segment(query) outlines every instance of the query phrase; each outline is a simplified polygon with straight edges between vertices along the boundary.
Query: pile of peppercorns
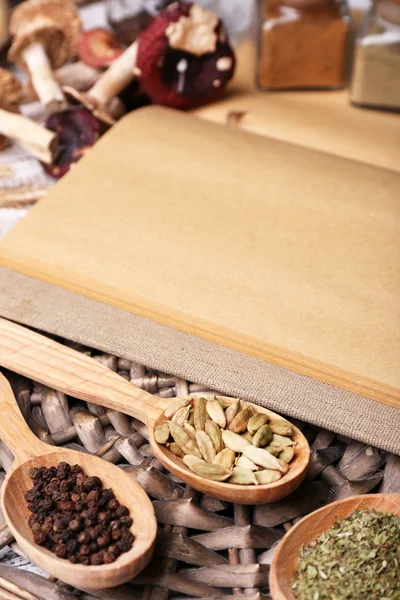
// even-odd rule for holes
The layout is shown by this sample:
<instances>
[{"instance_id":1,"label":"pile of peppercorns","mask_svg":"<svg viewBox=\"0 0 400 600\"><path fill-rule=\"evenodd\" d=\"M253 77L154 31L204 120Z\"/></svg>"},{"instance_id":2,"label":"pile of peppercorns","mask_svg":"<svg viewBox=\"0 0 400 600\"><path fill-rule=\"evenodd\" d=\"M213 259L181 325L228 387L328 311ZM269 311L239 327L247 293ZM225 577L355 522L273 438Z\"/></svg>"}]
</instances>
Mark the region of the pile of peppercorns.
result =
<instances>
[{"instance_id":1,"label":"pile of peppercorns","mask_svg":"<svg viewBox=\"0 0 400 600\"><path fill-rule=\"evenodd\" d=\"M33 533L35 543L52 551L58 558L67 559L73 564L94 565L108 564L116 560L119 555L130 550L133 544L134 536L130 530L133 521L127 508L119 503L111 489L103 489L101 480L95 476L86 476L79 465L70 465L62 461L57 467L32 468L29 473L34 484L33 488L25 493L25 498L32 514L29 518L28 523Z\"/></svg>"}]
</instances>

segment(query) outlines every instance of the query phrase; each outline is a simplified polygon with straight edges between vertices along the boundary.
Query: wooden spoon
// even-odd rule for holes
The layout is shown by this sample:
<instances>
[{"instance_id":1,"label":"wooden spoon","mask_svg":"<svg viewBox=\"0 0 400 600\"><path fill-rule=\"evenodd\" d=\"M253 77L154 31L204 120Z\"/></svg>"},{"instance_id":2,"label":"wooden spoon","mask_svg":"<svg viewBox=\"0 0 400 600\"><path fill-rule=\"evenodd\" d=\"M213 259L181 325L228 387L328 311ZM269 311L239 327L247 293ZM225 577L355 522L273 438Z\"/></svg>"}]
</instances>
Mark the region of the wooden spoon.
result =
<instances>
[{"instance_id":1,"label":"wooden spoon","mask_svg":"<svg viewBox=\"0 0 400 600\"><path fill-rule=\"evenodd\" d=\"M171 399L163 399L152 395L130 383L88 356L73 350L37 333L18 325L0 318L0 365L69 395L80 399L131 415L149 426L150 440L154 454L165 467L195 489L221 499L236 503L257 504L274 502L292 493L304 479L310 453L308 442L299 429L294 427L293 439L297 444L294 457L290 464L290 469L281 479L274 483L255 486L246 486L208 480L198 476L188 469L181 459L172 454L166 447L156 443L153 433L154 428L165 421L164 411L171 405ZM277 417L276 414L254 404L254 410ZM235 399L226 398L230 403Z\"/></svg>"},{"instance_id":2,"label":"wooden spoon","mask_svg":"<svg viewBox=\"0 0 400 600\"><path fill-rule=\"evenodd\" d=\"M88 454L48 445L36 438L22 417L10 386L4 376L0 372L0 437L14 453L15 458L11 469L8 473L1 490L1 506L4 517L11 531L21 548L34 563L54 576L75 587L82 589L97 589L114 587L131 579L147 565L152 555L157 531L157 525L153 508L151 502L141 487L122 470L102 459ZM28 522L30 512L23 494L34 486L28 474L31 468L57 466L61 461L80 465L87 475L96 475L100 477L105 488L112 488L118 500L129 509L134 522L131 529L135 539L131 550L123 554L113 563L94 566L75 565L57 557L51 552L35 543Z\"/></svg>"},{"instance_id":3,"label":"wooden spoon","mask_svg":"<svg viewBox=\"0 0 400 600\"><path fill-rule=\"evenodd\" d=\"M338 520L348 516L358 509L364 508L387 512L400 516L400 494L371 494L355 496L332 503L310 514L297 523L282 539L274 555L271 566L269 579L270 591L273 600L296 600L291 587L291 580L297 568L299 553L302 546L307 545L326 531ZM312 590L310 590L310 599L312 596Z\"/></svg>"}]
</instances>

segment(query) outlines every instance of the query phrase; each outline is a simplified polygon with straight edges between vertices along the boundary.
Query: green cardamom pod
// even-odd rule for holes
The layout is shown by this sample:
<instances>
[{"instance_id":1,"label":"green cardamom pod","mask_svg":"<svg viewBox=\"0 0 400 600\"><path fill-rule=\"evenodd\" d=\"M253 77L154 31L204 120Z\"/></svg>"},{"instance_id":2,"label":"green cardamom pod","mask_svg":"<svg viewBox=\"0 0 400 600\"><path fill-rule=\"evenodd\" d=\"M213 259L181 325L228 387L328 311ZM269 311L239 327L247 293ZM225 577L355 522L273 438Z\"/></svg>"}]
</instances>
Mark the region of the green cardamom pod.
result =
<instances>
[{"instance_id":1,"label":"green cardamom pod","mask_svg":"<svg viewBox=\"0 0 400 600\"><path fill-rule=\"evenodd\" d=\"M219 464L211 464L199 459L195 456L190 455L186 455L183 460L186 465L191 470L197 475L204 478L216 481L223 481L227 479L231 476L232 471L227 469L223 466Z\"/></svg>"},{"instance_id":2,"label":"green cardamom pod","mask_svg":"<svg viewBox=\"0 0 400 600\"><path fill-rule=\"evenodd\" d=\"M180 425L176 423L170 422L169 424L170 432L174 440L183 451L187 454L192 454L202 459L202 456L196 442L192 438L188 432Z\"/></svg>"},{"instance_id":3,"label":"green cardamom pod","mask_svg":"<svg viewBox=\"0 0 400 600\"><path fill-rule=\"evenodd\" d=\"M257 447L262 447L267 445L272 441L273 434L268 424L265 424L257 430L253 437L252 444Z\"/></svg>"},{"instance_id":4,"label":"green cardamom pod","mask_svg":"<svg viewBox=\"0 0 400 600\"><path fill-rule=\"evenodd\" d=\"M254 436L247 431L243 432L245 433L239 434L250 443L252 443L253 437Z\"/></svg>"},{"instance_id":5,"label":"green cardamom pod","mask_svg":"<svg viewBox=\"0 0 400 600\"><path fill-rule=\"evenodd\" d=\"M208 400L206 406L206 410L210 418L221 428L225 428L226 424L226 420L224 411L219 403L216 399Z\"/></svg>"},{"instance_id":6,"label":"green cardamom pod","mask_svg":"<svg viewBox=\"0 0 400 600\"><path fill-rule=\"evenodd\" d=\"M238 401L234 402L230 405L228 407L225 411L226 422L227 426L229 426L233 419L237 414L240 410L240 400L236 400Z\"/></svg>"},{"instance_id":7,"label":"green cardamom pod","mask_svg":"<svg viewBox=\"0 0 400 600\"><path fill-rule=\"evenodd\" d=\"M204 431L196 431L196 441L200 451L205 461L209 463L213 462L216 456L216 452L212 441L209 435Z\"/></svg>"},{"instance_id":8,"label":"green cardamom pod","mask_svg":"<svg viewBox=\"0 0 400 600\"><path fill-rule=\"evenodd\" d=\"M243 455L242 455L236 459L236 466L247 469L252 471L256 471L260 469L260 467L255 464L255 463L245 456Z\"/></svg>"},{"instance_id":9,"label":"green cardamom pod","mask_svg":"<svg viewBox=\"0 0 400 600\"><path fill-rule=\"evenodd\" d=\"M285 470L280 461L271 454L262 448L259 448L249 444L243 450L243 454L248 458L258 465L264 468L269 469L277 470L282 472Z\"/></svg>"},{"instance_id":10,"label":"green cardamom pod","mask_svg":"<svg viewBox=\"0 0 400 600\"><path fill-rule=\"evenodd\" d=\"M171 442L168 446L168 448L171 452L173 454L176 456L183 458L185 455L185 453L176 442Z\"/></svg>"},{"instance_id":11,"label":"green cardamom pod","mask_svg":"<svg viewBox=\"0 0 400 600\"><path fill-rule=\"evenodd\" d=\"M179 409L174 415L171 420L176 423L183 425L184 423L188 418L188 417L190 410L190 405L189 405Z\"/></svg>"},{"instance_id":12,"label":"green cardamom pod","mask_svg":"<svg viewBox=\"0 0 400 600\"><path fill-rule=\"evenodd\" d=\"M248 423L247 428L250 434L254 435L262 426L268 423L268 419L269 419L268 415L263 413L255 413L251 418Z\"/></svg>"},{"instance_id":13,"label":"green cardamom pod","mask_svg":"<svg viewBox=\"0 0 400 600\"><path fill-rule=\"evenodd\" d=\"M222 437L221 431L218 425L212 420L208 420L205 425L205 431L210 437L213 443L216 453L221 452L224 448L224 443Z\"/></svg>"},{"instance_id":14,"label":"green cardamom pod","mask_svg":"<svg viewBox=\"0 0 400 600\"><path fill-rule=\"evenodd\" d=\"M255 474L251 470L239 467L234 467L232 475L228 478L228 483L234 484L245 485L258 485L258 481L255 476Z\"/></svg>"},{"instance_id":15,"label":"green cardamom pod","mask_svg":"<svg viewBox=\"0 0 400 600\"><path fill-rule=\"evenodd\" d=\"M223 466L228 469L232 468L235 462L236 457L236 453L232 450L226 448L217 454L214 460L214 464L219 464Z\"/></svg>"},{"instance_id":16,"label":"green cardamom pod","mask_svg":"<svg viewBox=\"0 0 400 600\"><path fill-rule=\"evenodd\" d=\"M255 472L255 476L259 484L269 484L279 480L282 476L282 474L278 471L265 469L267 470L262 470Z\"/></svg>"},{"instance_id":17,"label":"green cardamom pod","mask_svg":"<svg viewBox=\"0 0 400 600\"><path fill-rule=\"evenodd\" d=\"M290 463L294 456L295 451L293 447L287 446L279 453L278 458L282 461L286 463Z\"/></svg>"},{"instance_id":18,"label":"green cardamom pod","mask_svg":"<svg viewBox=\"0 0 400 600\"><path fill-rule=\"evenodd\" d=\"M188 397L187 398L183 398L173 403L170 407L165 410L164 414L167 419L171 419L178 410L183 407L186 406L192 402L192 398Z\"/></svg>"},{"instance_id":19,"label":"green cardamom pod","mask_svg":"<svg viewBox=\"0 0 400 600\"><path fill-rule=\"evenodd\" d=\"M275 457L278 457L280 453L283 449L282 447L268 446L267 446L263 449L267 451Z\"/></svg>"},{"instance_id":20,"label":"green cardamom pod","mask_svg":"<svg viewBox=\"0 0 400 600\"><path fill-rule=\"evenodd\" d=\"M194 413L194 426L197 431L205 430L205 424L207 419L206 406L206 400L202 397L198 397L196 403Z\"/></svg>"},{"instance_id":21,"label":"green cardamom pod","mask_svg":"<svg viewBox=\"0 0 400 600\"><path fill-rule=\"evenodd\" d=\"M251 413L250 409L246 405L246 407L238 412L231 422L229 426L229 430L235 433L241 433L246 431L249 420L251 417Z\"/></svg>"},{"instance_id":22,"label":"green cardamom pod","mask_svg":"<svg viewBox=\"0 0 400 600\"><path fill-rule=\"evenodd\" d=\"M169 438L170 434L169 426L167 422L155 428L154 433L154 437L157 443L162 444L162 445L166 444Z\"/></svg>"},{"instance_id":23,"label":"green cardamom pod","mask_svg":"<svg viewBox=\"0 0 400 600\"><path fill-rule=\"evenodd\" d=\"M272 439L270 443L271 446L279 446L283 447L290 446L295 446L298 444L288 437L279 435L280 434L273 434Z\"/></svg>"},{"instance_id":24,"label":"green cardamom pod","mask_svg":"<svg viewBox=\"0 0 400 600\"><path fill-rule=\"evenodd\" d=\"M226 447L235 452L244 453L244 448L251 445L245 438L240 435L228 430L222 430L222 438L224 443Z\"/></svg>"},{"instance_id":25,"label":"green cardamom pod","mask_svg":"<svg viewBox=\"0 0 400 600\"><path fill-rule=\"evenodd\" d=\"M193 440L196 440L196 431L192 425L187 421L183 424L184 429L189 433Z\"/></svg>"},{"instance_id":26,"label":"green cardamom pod","mask_svg":"<svg viewBox=\"0 0 400 600\"><path fill-rule=\"evenodd\" d=\"M276 434L289 437L293 435L294 431L292 424L286 420L282 418L276 417L270 417L269 425L273 433Z\"/></svg>"}]
</instances>

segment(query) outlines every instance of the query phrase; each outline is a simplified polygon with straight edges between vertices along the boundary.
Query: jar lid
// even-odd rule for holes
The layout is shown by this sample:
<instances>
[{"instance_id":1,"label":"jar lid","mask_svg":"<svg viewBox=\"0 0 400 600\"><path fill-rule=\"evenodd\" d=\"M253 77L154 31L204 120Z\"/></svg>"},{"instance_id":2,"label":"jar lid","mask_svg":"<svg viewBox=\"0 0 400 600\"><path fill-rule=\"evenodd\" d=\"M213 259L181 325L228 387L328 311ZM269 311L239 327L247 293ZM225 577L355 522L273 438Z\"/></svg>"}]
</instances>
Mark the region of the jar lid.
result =
<instances>
[{"instance_id":1,"label":"jar lid","mask_svg":"<svg viewBox=\"0 0 400 600\"><path fill-rule=\"evenodd\" d=\"M378 2L376 9L378 16L392 23L396 24L400 24L400 0L390 1L386 0Z\"/></svg>"}]
</instances>

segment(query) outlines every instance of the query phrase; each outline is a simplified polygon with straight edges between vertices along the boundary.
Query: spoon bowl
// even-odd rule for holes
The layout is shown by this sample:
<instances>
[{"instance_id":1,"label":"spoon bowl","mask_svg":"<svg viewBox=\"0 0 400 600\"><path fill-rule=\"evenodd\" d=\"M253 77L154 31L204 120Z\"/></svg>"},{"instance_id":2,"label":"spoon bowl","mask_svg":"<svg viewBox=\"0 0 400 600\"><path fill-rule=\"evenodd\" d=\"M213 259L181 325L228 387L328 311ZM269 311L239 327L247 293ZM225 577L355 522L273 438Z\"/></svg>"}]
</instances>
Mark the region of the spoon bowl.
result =
<instances>
[{"instance_id":1,"label":"spoon bowl","mask_svg":"<svg viewBox=\"0 0 400 600\"><path fill-rule=\"evenodd\" d=\"M34 436L23 419L7 380L0 373L0 401L2 420L0 427L0 437L14 452L15 460L3 484L1 492L1 506L4 517L13 535L21 548L35 564L66 583L81 589L97 589L114 587L130 580L142 570L150 561L154 548L157 526L154 512L151 502L141 487L122 470L96 456L67 449L53 447L43 443ZM112 488L118 501L129 509L133 522L130 529L135 538L131 550L122 554L112 563L99 566L87 566L69 563L66 559L57 558L55 554L34 542L32 532L28 524L30 512L23 494L34 486L28 472L33 468L56 466L64 461L71 465L78 464L88 476L95 475L100 476L104 489Z\"/></svg>"},{"instance_id":2,"label":"spoon bowl","mask_svg":"<svg viewBox=\"0 0 400 600\"><path fill-rule=\"evenodd\" d=\"M281 541L274 555L271 566L269 579L270 591L273 600L296 600L291 587L291 581L297 567L299 554L302 546L307 545L333 526L337 520L347 517L356 510L364 508L387 512L400 516L400 494L372 494L355 496L329 504L305 517L292 528L288 532ZM310 598L313 596L310 590Z\"/></svg>"},{"instance_id":3,"label":"spoon bowl","mask_svg":"<svg viewBox=\"0 0 400 600\"><path fill-rule=\"evenodd\" d=\"M300 484L305 476L310 454L308 442L299 429L294 426L295 455L286 474L275 483L259 485L241 485L212 481L198 476L187 468L181 459L172 454L165 446L161 446L154 440L154 429L165 420L164 411L180 399L165 399L152 395L130 383L97 361L87 356L16 324L0 318L0 364L20 374L74 397L131 415L148 426L151 445L155 455L165 467L195 489L221 499L236 503L249 504L261 504L274 502L292 493ZM252 403L253 410L278 417L275 413ZM234 398L223 398L229 402L235 402ZM202 394L197 396L212 397Z\"/></svg>"},{"instance_id":4,"label":"spoon bowl","mask_svg":"<svg viewBox=\"0 0 400 600\"><path fill-rule=\"evenodd\" d=\"M304 479L310 455L308 442L299 429L293 426L294 433L292 438L296 443L295 454L290 464L289 471L276 482L262 485L241 485L209 480L197 475L188 469L181 458L176 456L169 451L167 447L157 443L154 438L154 429L166 421L165 416L161 415L150 430L151 443L154 454L164 466L194 488L202 492L226 501L243 504L263 504L275 502L292 493ZM277 414L257 405L251 404L255 411L276 417ZM219 396L228 403L234 403L237 399ZM210 399L216 397L207 394L202 394L201 398ZM197 398L196 394L190 397Z\"/></svg>"}]
</instances>

